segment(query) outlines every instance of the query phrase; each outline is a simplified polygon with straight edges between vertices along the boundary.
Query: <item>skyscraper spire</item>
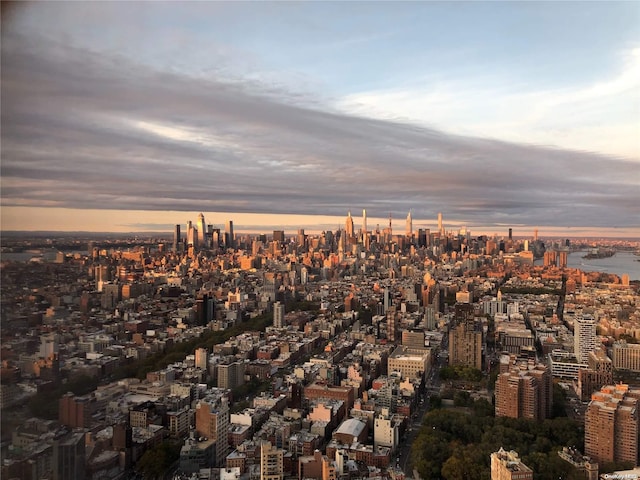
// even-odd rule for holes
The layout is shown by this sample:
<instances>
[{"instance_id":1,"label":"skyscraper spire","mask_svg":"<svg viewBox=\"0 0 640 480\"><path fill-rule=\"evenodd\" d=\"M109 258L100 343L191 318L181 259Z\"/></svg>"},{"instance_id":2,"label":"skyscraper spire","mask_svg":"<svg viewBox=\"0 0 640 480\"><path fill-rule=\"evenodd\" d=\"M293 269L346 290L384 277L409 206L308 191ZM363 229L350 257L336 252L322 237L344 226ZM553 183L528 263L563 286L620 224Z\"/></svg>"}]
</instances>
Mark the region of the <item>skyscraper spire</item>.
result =
<instances>
[{"instance_id":1,"label":"skyscraper spire","mask_svg":"<svg viewBox=\"0 0 640 480\"><path fill-rule=\"evenodd\" d=\"M354 224L352 216L351 218L351 213L349 210L345 226L346 234L347 238L352 238L354 235Z\"/></svg>"},{"instance_id":2,"label":"skyscraper spire","mask_svg":"<svg viewBox=\"0 0 640 480\"><path fill-rule=\"evenodd\" d=\"M405 232L407 237L412 237L413 228L412 225L412 218L411 211L409 211L409 212L406 219L406 232Z\"/></svg>"}]
</instances>

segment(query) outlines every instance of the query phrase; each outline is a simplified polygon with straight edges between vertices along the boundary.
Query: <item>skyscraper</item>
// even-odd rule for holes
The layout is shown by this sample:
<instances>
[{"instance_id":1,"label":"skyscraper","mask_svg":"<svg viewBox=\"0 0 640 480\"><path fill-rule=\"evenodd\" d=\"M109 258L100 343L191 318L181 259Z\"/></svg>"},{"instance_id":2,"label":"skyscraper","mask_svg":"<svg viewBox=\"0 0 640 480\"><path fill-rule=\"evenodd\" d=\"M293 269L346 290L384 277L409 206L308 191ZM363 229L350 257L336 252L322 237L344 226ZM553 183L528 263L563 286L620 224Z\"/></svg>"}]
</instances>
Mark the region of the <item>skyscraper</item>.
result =
<instances>
[{"instance_id":1,"label":"skyscraper","mask_svg":"<svg viewBox=\"0 0 640 480\"><path fill-rule=\"evenodd\" d=\"M174 229L173 250L174 253L177 253L179 249L179 245L181 240L181 236L180 225L176 224Z\"/></svg>"},{"instance_id":2,"label":"skyscraper","mask_svg":"<svg viewBox=\"0 0 640 480\"><path fill-rule=\"evenodd\" d=\"M350 239L354 237L354 224L352 216L351 217L351 213L349 210L348 215L348 216L345 223L345 227L347 239Z\"/></svg>"},{"instance_id":3,"label":"skyscraper","mask_svg":"<svg viewBox=\"0 0 640 480\"><path fill-rule=\"evenodd\" d=\"M405 233L406 237L411 238L413 233L412 218L411 211L409 211L409 212L406 219L406 231Z\"/></svg>"},{"instance_id":4,"label":"skyscraper","mask_svg":"<svg viewBox=\"0 0 640 480\"><path fill-rule=\"evenodd\" d=\"M596 328L596 322L593 316L588 314L577 314L574 320L574 352L579 363L586 364L588 363L589 353L595 350L597 345Z\"/></svg>"},{"instance_id":5,"label":"skyscraper","mask_svg":"<svg viewBox=\"0 0 640 480\"><path fill-rule=\"evenodd\" d=\"M438 213L438 230L442 236L444 233L443 224L442 213Z\"/></svg>"},{"instance_id":6,"label":"skyscraper","mask_svg":"<svg viewBox=\"0 0 640 480\"><path fill-rule=\"evenodd\" d=\"M367 233L367 218L366 209L363 209L362 231L364 237Z\"/></svg>"},{"instance_id":7,"label":"skyscraper","mask_svg":"<svg viewBox=\"0 0 640 480\"><path fill-rule=\"evenodd\" d=\"M196 225L197 231L197 243L200 248L206 248L208 242L206 225L203 213L199 213L198 220Z\"/></svg>"},{"instance_id":8,"label":"skyscraper","mask_svg":"<svg viewBox=\"0 0 640 480\"><path fill-rule=\"evenodd\" d=\"M197 239L196 230L191 221L187 221L187 245L193 246L196 247L197 245Z\"/></svg>"},{"instance_id":9,"label":"skyscraper","mask_svg":"<svg viewBox=\"0 0 640 480\"><path fill-rule=\"evenodd\" d=\"M235 246L235 242L233 228L233 221L229 220L226 222L225 233L225 248L234 248Z\"/></svg>"}]
</instances>

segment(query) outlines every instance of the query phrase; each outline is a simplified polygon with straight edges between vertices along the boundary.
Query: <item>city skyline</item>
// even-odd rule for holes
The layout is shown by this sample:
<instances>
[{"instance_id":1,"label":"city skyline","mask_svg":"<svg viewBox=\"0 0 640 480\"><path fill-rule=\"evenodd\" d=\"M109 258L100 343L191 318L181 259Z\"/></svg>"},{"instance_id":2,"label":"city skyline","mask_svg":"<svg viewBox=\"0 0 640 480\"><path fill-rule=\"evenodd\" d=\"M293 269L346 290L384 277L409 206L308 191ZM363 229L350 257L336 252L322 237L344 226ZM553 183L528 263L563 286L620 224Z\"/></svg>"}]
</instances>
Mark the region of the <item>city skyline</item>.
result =
<instances>
[{"instance_id":1,"label":"city skyline","mask_svg":"<svg viewBox=\"0 0 640 480\"><path fill-rule=\"evenodd\" d=\"M475 233L499 233L511 227L523 234L536 228L551 235L640 237L640 153L638 107L640 103L640 37L637 30L638 12L632 3L342 3L118 3L86 3L3 5L2 52L2 231L162 231L172 224L195 220L201 211L218 226L233 219L236 231L288 226L336 228L350 209L356 217L366 208L371 230L391 213L396 231L403 233L406 214L411 210L414 228L433 226L440 211L449 230L465 226Z\"/></svg>"}]
</instances>

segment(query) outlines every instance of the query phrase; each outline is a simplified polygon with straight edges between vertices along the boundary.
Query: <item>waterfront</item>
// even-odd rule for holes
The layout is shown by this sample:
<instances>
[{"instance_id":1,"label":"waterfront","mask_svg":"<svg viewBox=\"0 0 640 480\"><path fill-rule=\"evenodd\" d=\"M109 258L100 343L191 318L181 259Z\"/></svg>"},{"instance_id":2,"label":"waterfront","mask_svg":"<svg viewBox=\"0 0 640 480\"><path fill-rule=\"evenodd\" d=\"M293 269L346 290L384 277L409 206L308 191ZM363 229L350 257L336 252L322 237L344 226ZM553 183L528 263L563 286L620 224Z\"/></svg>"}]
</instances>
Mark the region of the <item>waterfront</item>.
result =
<instances>
[{"instance_id":1,"label":"waterfront","mask_svg":"<svg viewBox=\"0 0 640 480\"><path fill-rule=\"evenodd\" d=\"M621 276L628 273L630 280L640 280L640 257L629 251L618 251L612 257L588 259L583 258L589 251L577 251L572 252L568 255L567 264L568 268L576 268L585 271L596 271L614 274Z\"/></svg>"}]
</instances>

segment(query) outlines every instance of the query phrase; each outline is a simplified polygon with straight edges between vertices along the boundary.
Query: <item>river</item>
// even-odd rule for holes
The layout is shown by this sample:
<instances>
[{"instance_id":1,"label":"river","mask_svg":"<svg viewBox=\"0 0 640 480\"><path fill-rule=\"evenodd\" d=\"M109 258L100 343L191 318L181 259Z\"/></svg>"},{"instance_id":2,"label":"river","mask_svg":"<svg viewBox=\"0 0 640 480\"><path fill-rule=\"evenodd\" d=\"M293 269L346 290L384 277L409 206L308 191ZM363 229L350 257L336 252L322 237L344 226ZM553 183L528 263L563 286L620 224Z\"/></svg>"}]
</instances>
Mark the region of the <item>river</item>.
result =
<instances>
[{"instance_id":1,"label":"river","mask_svg":"<svg viewBox=\"0 0 640 480\"><path fill-rule=\"evenodd\" d=\"M618 251L613 257L603 258L587 259L583 258L589 251L577 251L569 253L567 260L567 266L570 268L580 269L588 272L595 271L619 275L628 274L630 280L640 280L640 257L629 251ZM535 261L535 265L542 265L542 259Z\"/></svg>"}]
</instances>

